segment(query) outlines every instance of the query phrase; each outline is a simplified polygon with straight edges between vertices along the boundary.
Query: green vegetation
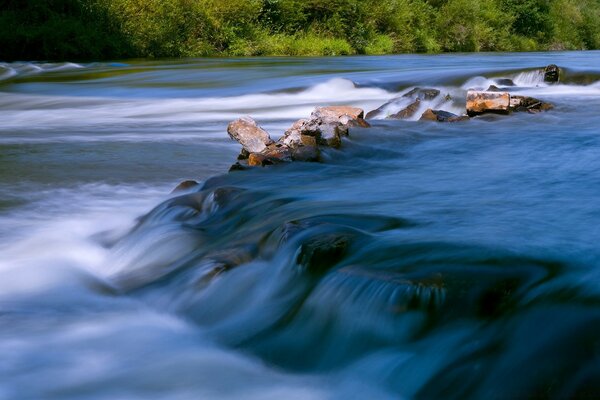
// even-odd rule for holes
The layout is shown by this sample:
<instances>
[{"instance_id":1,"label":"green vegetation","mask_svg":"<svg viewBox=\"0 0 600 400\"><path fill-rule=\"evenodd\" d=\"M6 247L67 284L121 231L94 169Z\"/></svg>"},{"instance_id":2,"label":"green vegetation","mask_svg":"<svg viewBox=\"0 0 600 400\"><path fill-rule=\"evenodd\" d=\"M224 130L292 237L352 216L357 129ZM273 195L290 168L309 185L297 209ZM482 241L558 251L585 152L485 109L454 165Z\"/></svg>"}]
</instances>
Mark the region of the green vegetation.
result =
<instances>
[{"instance_id":1,"label":"green vegetation","mask_svg":"<svg viewBox=\"0 0 600 400\"><path fill-rule=\"evenodd\" d=\"M600 48L600 2L596 0L0 0L0 60L113 59L139 57L170 57L223 55L242 56L265 55L320 55L383 54L413 52L494 51L522 51Z\"/></svg>"}]
</instances>

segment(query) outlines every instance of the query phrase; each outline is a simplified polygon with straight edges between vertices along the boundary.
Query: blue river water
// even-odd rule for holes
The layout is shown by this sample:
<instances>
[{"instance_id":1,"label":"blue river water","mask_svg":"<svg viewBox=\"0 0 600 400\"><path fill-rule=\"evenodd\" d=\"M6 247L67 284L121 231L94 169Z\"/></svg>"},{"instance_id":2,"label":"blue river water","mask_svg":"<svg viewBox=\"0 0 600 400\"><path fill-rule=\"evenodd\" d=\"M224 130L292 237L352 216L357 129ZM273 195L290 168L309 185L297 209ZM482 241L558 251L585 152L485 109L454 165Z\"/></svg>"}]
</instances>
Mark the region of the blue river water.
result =
<instances>
[{"instance_id":1,"label":"blue river water","mask_svg":"<svg viewBox=\"0 0 600 400\"><path fill-rule=\"evenodd\" d=\"M418 55L371 57L136 60L107 63L0 63L0 399L600 399L600 52L541 53ZM241 148L225 134L228 121L250 114L276 139L297 119L308 116L315 106L348 104L370 111L397 97L365 128L353 128L340 149L324 151L322 163L295 163L227 173ZM555 109L537 114L487 115L451 125L424 121L386 119L408 104L400 96L415 87L437 88L442 95L420 105L463 114L467 88L484 89L505 79L515 83L506 90L552 103ZM563 69L559 84L545 84L538 68L554 63ZM200 184L184 193L170 193L181 180L196 179Z\"/></svg>"}]
</instances>

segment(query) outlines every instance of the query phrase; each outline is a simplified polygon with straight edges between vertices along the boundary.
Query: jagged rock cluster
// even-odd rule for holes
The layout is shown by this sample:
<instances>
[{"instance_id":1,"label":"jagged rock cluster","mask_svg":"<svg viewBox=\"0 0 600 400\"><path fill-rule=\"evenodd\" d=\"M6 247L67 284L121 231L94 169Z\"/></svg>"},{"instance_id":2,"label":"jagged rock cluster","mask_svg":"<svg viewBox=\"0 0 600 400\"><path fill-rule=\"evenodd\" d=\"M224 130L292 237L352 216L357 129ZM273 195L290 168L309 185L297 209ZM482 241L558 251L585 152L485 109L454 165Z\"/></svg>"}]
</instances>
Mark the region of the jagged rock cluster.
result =
<instances>
[{"instance_id":1,"label":"jagged rock cluster","mask_svg":"<svg viewBox=\"0 0 600 400\"><path fill-rule=\"evenodd\" d=\"M316 107L309 118L298 120L276 141L249 116L239 118L228 125L227 131L230 137L242 145L242 150L237 161L229 170L242 170L251 167L264 166L295 161L315 162L320 160L320 149L324 147L338 148L344 136L348 136L350 127L369 127L362 109L349 106ZM485 91L468 90L467 94L465 115L458 115L442 110L427 109L420 117L420 121L451 122L467 121L472 117L488 113L507 114L514 112L522 112L535 113L552 109L552 105L531 97L511 94L492 85ZM367 114L366 118L372 118L382 114L390 104L408 98L414 100L407 107L386 118L393 119L407 119L413 117L419 110L421 102L434 100L442 93L437 89L417 87L398 98L393 99ZM555 65L549 65L543 69L545 82L557 83L560 76L560 68ZM501 85L514 86L513 82L508 79L503 79ZM451 100L450 96L446 95L444 100ZM179 190L185 189L189 183Z\"/></svg>"},{"instance_id":2,"label":"jagged rock cluster","mask_svg":"<svg viewBox=\"0 0 600 400\"><path fill-rule=\"evenodd\" d=\"M268 132L263 129L250 117L243 117L231 122L228 126L227 131L230 137L240 143L243 147L236 164L232 166L232 170L246 169L247 167L271 165L285 162L298 161L314 162L320 160L320 147L331 147L336 148L340 146L342 137L348 136L349 127L367 127L371 126L364 120L364 113L362 109L348 106L317 107L308 119L301 119L297 121L276 141L272 140Z\"/></svg>"},{"instance_id":3,"label":"jagged rock cluster","mask_svg":"<svg viewBox=\"0 0 600 400\"><path fill-rule=\"evenodd\" d=\"M514 112L522 112L535 113L552 109L553 105L532 97L511 94L492 85L485 91L469 90L467 94L466 114L458 115L442 110L427 109L422 114L419 120L424 121L447 122L457 122L466 121L475 116L488 113L507 114ZM386 119L409 119L415 116L419 110L423 101L432 100L440 96L440 91L436 89L417 87L401 96L393 99L367 114L367 119L376 117L382 114L391 104L409 98L414 102L394 114L387 116ZM560 68L553 64L543 68L544 81L548 83L558 83L560 76ZM507 87L514 86L514 82L509 79L499 79L497 83ZM445 100L451 100L450 96L446 95Z\"/></svg>"}]
</instances>

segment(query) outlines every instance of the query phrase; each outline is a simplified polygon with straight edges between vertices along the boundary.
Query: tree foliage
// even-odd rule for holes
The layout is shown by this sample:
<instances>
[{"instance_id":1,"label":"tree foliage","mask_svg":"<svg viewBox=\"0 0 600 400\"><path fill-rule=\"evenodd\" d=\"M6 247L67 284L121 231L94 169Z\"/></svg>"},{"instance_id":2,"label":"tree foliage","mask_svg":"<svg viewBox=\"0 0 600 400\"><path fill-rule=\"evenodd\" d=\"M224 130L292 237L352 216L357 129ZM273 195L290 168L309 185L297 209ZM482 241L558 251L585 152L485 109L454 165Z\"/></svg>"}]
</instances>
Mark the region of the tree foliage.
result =
<instances>
[{"instance_id":1,"label":"tree foliage","mask_svg":"<svg viewBox=\"0 0 600 400\"><path fill-rule=\"evenodd\" d=\"M101 59L139 57L168 57L222 55L308 55L383 54L409 52L504 51L575 49L600 49L600 2L596 0L0 0L0 60L27 59Z\"/></svg>"}]
</instances>

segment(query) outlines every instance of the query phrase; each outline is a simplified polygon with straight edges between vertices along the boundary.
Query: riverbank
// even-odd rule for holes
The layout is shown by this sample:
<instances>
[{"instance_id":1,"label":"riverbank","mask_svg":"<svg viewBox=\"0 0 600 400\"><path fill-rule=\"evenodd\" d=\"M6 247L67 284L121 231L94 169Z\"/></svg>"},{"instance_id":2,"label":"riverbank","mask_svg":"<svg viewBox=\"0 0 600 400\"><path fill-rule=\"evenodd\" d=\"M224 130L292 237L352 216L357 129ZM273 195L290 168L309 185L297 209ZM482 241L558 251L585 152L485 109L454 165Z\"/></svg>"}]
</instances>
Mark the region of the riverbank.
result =
<instances>
[{"instance_id":1,"label":"riverbank","mask_svg":"<svg viewBox=\"0 0 600 400\"><path fill-rule=\"evenodd\" d=\"M134 0L56 0L45 2L28 0L7 2L0 11L0 60L101 60L145 57L261 56L332 56L336 55L500 51L530 51L600 49L600 5L594 0L526 0L458 0L438 1L416 0L340 0L336 1L260 0L197 0L140 1Z\"/></svg>"}]
</instances>

